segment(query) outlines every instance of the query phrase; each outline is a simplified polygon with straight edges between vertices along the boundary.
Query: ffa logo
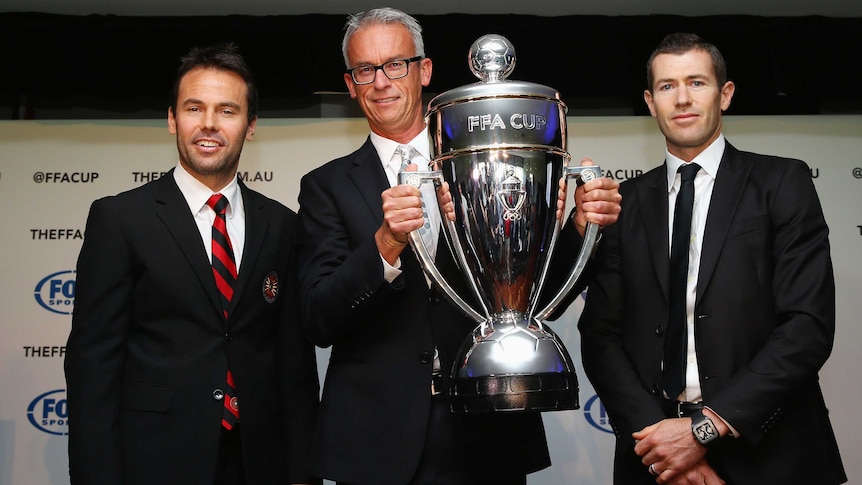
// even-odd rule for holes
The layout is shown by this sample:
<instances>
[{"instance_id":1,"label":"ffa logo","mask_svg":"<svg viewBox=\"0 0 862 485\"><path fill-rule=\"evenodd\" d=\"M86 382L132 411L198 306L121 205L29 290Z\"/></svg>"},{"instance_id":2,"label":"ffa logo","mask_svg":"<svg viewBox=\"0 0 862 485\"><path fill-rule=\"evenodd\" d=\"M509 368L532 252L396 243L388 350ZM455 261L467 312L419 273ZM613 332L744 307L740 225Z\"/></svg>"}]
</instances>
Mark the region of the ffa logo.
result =
<instances>
[{"instance_id":1,"label":"ffa logo","mask_svg":"<svg viewBox=\"0 0 862 485\"><path fill-rule=\"evenodd\" d=\"M279 290L279 282L278 277L276 272L272 271L273 272L268 273L264 279L262 287L262 293L264 298L268 303L272 303L276 300Z\"/></svg>"}]
</instances>

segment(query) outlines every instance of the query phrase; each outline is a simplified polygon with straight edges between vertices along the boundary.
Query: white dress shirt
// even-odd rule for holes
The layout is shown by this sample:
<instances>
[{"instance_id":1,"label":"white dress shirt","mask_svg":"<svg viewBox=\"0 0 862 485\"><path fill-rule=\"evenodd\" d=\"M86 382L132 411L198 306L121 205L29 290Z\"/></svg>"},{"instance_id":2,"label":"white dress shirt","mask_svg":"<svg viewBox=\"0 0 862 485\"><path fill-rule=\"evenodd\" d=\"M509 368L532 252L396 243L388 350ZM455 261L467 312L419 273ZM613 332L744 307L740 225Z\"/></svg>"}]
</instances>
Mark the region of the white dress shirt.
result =
<instances>
[{"instance_id":1,"label":"white dress shirt","mask_svg":"<svg viewBox=\"0 0 862 485\"><path fill-rule=\"evenodd\" d=\"M697 357L695 347L694 307L697 291L697 284L704 233L709 206L716 176L725 147L725 138L720 134L717 139L690 162L702 166L694 178L694 202L692 214L691 235L689 250L688 276L686 290L687 359L685 381L685 387L679 399L683 401L693 402L702 401L702 392L700 386ZM677 169L686 162L666 152L668 192L668 242L673 239L673 222L676 199L681 183L681 177ZM669 396L670 399L677 399L677 396Z\"/></svg>"},{"instance_id":2,"label":"white dress shirt","mask_svg":"<svg viewBox=\"0 0 862 485\"><path fill-rule=\"evenodd\" d=\"M226 226L233 250L237 269L239 274L244 244L245 229L244 206L236 177L231 178L231 182L217 192L213 191L190 174L178 163L174 171L174 178L190 209L200 234L208 258L212 263L212 225L216 216L214 210L207 205L208 199L215 193L220 193L228 199L228 206L226 210Z\"/></svg>"}]
</instances>

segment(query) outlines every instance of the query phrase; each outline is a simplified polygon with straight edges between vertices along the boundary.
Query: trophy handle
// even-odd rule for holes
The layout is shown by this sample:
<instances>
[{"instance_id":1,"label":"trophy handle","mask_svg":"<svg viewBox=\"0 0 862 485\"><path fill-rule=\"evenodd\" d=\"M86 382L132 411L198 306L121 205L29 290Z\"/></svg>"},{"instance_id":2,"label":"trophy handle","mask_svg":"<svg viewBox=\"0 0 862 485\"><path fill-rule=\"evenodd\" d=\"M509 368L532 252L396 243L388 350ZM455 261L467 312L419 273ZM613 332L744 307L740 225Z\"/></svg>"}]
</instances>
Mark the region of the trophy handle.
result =
<instances>
[{"instance_id":1,"label":"trophy handle","mask_svg":"<svg viewBox=\"0 0 862 485\"><path fill-rule=\"evenodd\" d=\"M418 230L413 230L407 235L410 245L417 257L422 268L432 281L440 288L450 301L462 310L468 317L481 324L485 323L487 319L477 312L459 296L445 279L435 264ZM437 189L444 182L442 172L402 172L398 174L398 184L407 184L419 188L424 181L432 181ZM443 223L449 225L454 223L443 217Z\"/></svg>"},{"instance_id":2,"label":"trophy handle","mask_svg":"<svg viewBox=\"0 0 862 485\"><path fill-rule=\"evenodd\" d=\"M583 272L595 246L599 232L598 224L587 222L585 232L584 239L575 263L566 282L549 304L543 309L535 314L538 321L541 322L550 316L556 308L570 292ZM565 167L566 180L574 177L578 186L582 185L600 176L600 168L596 166ZM553 236L550 248L554 248L561 224L558 224ZM547 263L539 280L543 283L548 267Z\"/></svg>"}]
</instances>

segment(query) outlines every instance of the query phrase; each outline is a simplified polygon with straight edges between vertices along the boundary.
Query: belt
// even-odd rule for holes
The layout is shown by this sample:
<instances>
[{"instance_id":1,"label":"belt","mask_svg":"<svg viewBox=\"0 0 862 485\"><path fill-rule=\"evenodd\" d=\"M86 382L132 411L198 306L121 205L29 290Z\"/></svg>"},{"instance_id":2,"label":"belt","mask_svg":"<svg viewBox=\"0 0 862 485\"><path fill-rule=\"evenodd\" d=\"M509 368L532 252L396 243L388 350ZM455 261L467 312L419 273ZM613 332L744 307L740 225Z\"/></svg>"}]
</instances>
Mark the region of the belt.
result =
<instances>
[{"instance_id":1,"label":"belt","mask_svg":"<svg viewBox=\"0 0 862 485\"><path fill-rule=\"evenodd\" d=\"M431 381L431 386L430 390L431 392L431 396L436 396L442 394L443 390L443 384L442 386L443 380L442 375L438 374L432 374Z\"/></svg>"},{"instance_id":2,"label":"belt","mask_svg":"<svg viewBox=\"0 0 862 485\"><path fill-rule=\"evenodd\" d=\"M681 418L690 416L697 411L702 410L704 406L703 402L689 402L665 400L663 404L663 407L665 415L670 418Z\"/></svg>"}]
</instances>

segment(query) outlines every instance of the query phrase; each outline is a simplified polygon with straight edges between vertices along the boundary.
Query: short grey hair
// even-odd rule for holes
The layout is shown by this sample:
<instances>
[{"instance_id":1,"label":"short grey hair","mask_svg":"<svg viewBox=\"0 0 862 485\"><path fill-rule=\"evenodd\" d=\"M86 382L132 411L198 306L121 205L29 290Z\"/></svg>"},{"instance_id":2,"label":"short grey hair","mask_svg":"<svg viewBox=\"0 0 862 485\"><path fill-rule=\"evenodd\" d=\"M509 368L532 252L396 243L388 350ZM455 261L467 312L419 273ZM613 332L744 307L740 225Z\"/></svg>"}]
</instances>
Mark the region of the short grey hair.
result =
<instances>
[{"instance_id":1,"label":"short grey hair","mask_svg":"<svg viewBox=\"0 0 862 485\"><path fill-rule=\"evenodd\" d=\"M424 46L422 35L422 28L416 19L400 10L389 7L383 7L362 12L349 16L345 26L345 33L342 43L342 51L346 68L350 68L348 56L348 46L351 38L357 31L366 26L379 23L382 24L400 24L404 26L412 36L415 50L414 55L425 57Z\"/></svg>"}]
</instances>

